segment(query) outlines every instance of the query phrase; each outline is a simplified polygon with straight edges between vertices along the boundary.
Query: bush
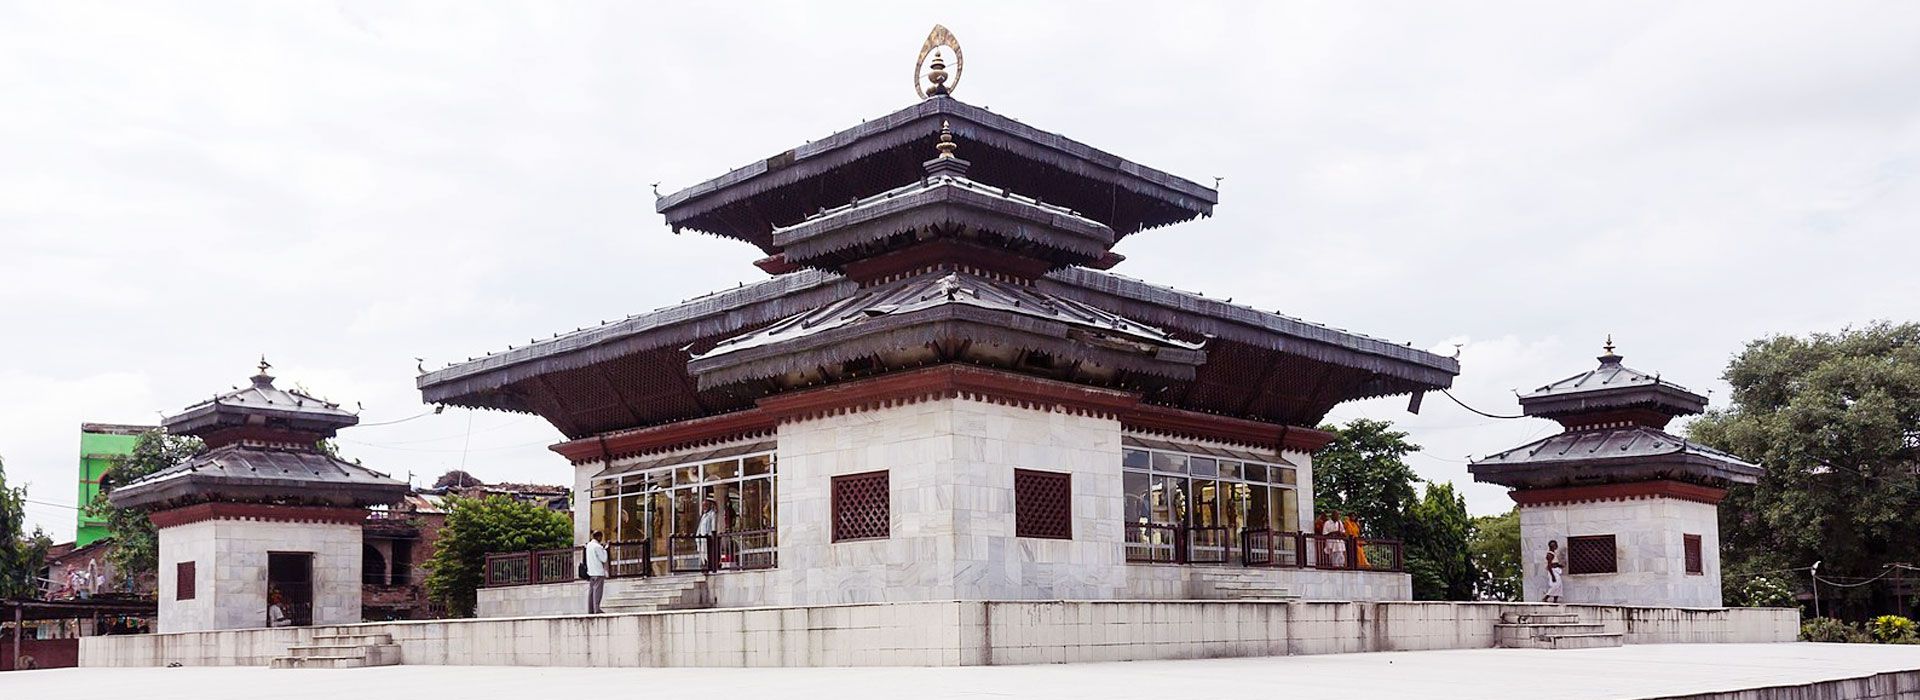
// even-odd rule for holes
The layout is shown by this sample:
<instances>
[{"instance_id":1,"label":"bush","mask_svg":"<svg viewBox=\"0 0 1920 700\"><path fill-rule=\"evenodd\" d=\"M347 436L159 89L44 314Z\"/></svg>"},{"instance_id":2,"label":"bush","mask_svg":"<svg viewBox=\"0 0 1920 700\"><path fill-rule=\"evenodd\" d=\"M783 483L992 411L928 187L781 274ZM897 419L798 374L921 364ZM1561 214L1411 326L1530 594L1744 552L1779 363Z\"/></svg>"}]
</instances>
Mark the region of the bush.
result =
<instances>
[{"instance_id":1,"label":"bush","mask_svg":"<svg viewBox=\"0 0 1920 700\"><path fill-rule=\"evenodd\" d=\"M1914 621L1905 617L1894 615L1883 615L1873 619L1870 623L1868 629L1873 639L1882 643L1911 643L1916 634L1916 627Z\"/></svg>"},{"instance_id":2,"label":"bush","mask_svg":"<svg viewBox=\"0 0 1920 700\"><path fill-rule=\"evenodd\" d=\"M1834 618L1818 617L1807 621L1802 625L1800 636L1802 640L1810 642L1849 643L1864 643L1872 640L1857 627L1851 624Z\"/></svg>"},{"instance_id":3,"label":"bush","mask_svg":"<svg viewBox=\"0 0 1920 700\"><path fill-rule=\"evenodd\" d=\"M477 589L482 582L485 557L491 553L558 549L572 546L572 521L569 513L549 510L537 505L521 503L499 495L491 495L481 499L449 498L446 504L447 518L438 535L434 552L426 567L430 572L423 582L430 599L445 606L453 617L471 617L475 612Z\"/></svg>"},{"instance_id":4,"label":"bush","mask_svg":"<svg viewBox=\"0 0 1920 700\"><path fill-rule=\"evenodd\" d=\"M1793 590L1783 580L1770 576L1760 575L1751 577L1743 584L1737 588L1729 598L1734 605L1742 607L1795 607Z\"/></svg>"}]
</instances>

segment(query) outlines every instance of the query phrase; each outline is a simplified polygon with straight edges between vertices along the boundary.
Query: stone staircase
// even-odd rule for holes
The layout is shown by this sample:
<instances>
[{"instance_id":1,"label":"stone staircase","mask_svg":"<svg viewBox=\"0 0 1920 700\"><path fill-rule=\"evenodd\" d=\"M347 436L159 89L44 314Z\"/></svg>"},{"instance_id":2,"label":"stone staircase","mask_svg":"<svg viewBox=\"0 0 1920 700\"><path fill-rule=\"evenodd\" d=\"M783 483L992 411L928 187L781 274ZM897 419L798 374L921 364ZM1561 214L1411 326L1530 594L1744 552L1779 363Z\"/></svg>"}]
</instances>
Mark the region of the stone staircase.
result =
<instances>
[{"instance_id":1,"label":"stone staircase","mask_svg":"<svg viewBox=\"0 0 1920 700\"><path fill-rule=\"evenodd\" d=\"M714 606L705 576L700 574L682 574L623 581L618 591L610 590L602 602L602 610L608 613L623 613L706 608Z\"/></svg>"},{"instance_id":2,"label":"stone staircase","mask_svg":"<svg viewBox=\"0 0 1920 700\"><path fill-rule=\"evenodd\" d=\"M1288 600L1299 598L1285 586L1273 581L1270 575L1257 570L1221 568L1195 571L1195 581L1199 590L1197 597L1211 599Z\"/></svg>"},{"instance_id":3,"label":"stone staircase","mask_svg":"<svg viewBox=\"0 0 1920 700\"><path fill-rule=\"evenodd\" d=\"M1612 647L1622 646L1623 634L1605 632L1604 624L1580 622L1578 614L1573 612L1521 613L1502 613L1500 624L1496 622L1495 629L1499 647L1508 648L1569 649Z\"/></svg>"},{"instance_id":4,"label":"stone staircase","mask_svg":"<svg viewBox=\"0 0 1920 700\"><path fill-rule=\"evenodd\" d=\"M288 649L288 655L270 660L270 668L353 668L395 665L401 664L401 649L388 634L359 634L326 633L315 635L310 644L293 646Z\"/></svg>"}]
</instances>

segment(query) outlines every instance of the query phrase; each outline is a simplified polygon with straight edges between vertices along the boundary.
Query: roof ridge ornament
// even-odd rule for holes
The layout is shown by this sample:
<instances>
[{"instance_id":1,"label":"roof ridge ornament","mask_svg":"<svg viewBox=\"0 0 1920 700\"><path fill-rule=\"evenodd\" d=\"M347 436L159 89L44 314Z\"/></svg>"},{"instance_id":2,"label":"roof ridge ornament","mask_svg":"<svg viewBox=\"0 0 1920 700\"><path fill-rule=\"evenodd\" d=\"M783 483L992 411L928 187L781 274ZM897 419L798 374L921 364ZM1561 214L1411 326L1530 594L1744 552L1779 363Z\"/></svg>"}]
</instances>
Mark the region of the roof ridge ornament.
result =
<instances>
[{"instance_id":1,"label":"roof ridge ornament","mask_svg":"<svg viewBox=\"0 0 1920 700\"><path fill-rule=\"evenodd\" d=\"M938 156L922 163L929 178L941 175L964 178L970 166L970 162L955 155L957 148L949 122L943 118L936 146Z\"/></svg>"},{"instance_id":2,"label":"roof ridge ornament","mask_svg":"<svg viewBox=\"0 0 1920 700\"><path fill-rule=\"evenodd\" d=\"M914 79L916 94L923 99L937 95L950 95L957 86L963 72L964 60L960 45L956 37L942 25L936 24L925 41L916 61ZM944 58L938 51L939 46L949 48L954 54L954 62L951 74L946 70ZM934 57L928 62L929 53Z\"/></svg>"},{"instance_id":3,"label":"roof ridge ornament","mask_svg":"<svg viewBox=\"0 0 1920 700\"><path fill-rule=\"evenodd\" d=\"M1619 365L1623 357L1615 352L1616 347L1610 333L1608 333L1603 348L1604 353L1597 358L1603 365Z\"/></svg>"},{"instance_id":4,"label":"roof ridge ornament","mask_svg":"<svg viewBox=\"0 0 1920 700\"><path fill-rule=\"evenodd\" d=\"M268 373L272 366L262 353L258 366L257 364L258 373L251 378L255 387L271 387L274 379L274 377Z\"/></svg>"}]
</instances>

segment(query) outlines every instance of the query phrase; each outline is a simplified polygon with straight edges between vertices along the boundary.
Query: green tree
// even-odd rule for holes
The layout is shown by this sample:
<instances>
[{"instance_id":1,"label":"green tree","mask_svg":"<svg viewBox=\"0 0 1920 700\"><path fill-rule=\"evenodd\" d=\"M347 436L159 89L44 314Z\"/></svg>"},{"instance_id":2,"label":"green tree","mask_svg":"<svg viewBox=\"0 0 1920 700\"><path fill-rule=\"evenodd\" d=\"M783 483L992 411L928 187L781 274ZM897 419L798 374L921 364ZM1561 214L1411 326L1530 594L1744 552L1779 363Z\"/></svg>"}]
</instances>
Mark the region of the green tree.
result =
<instances>
[{"instance_id":1,"label":"green tree","mask_svg":"<svg viewBox=\"0 0 1920 700\"><path fill-rule=\"evenodd\" d=\"M1518 601L1523 595L1519 513L1516 507L1501 515L1481 516L1473 518L1468 547L1469 555L1480 577L1476 585L1476 598L1482 600Z\"/></svg>"},{"instance_id":2,"label":"green tree","mask_svg":"<svg viewBox=\"0 0 1920 700\"><path fill-rule=\"evenodd\" d=\"M1313 457L1314 506L1318 514L1335 510L1359 519L1369 535L1391 538L1406 538L1407 512L1417 498L1413 484L1419 479L1403 458L1422 448L1406 441L1407 433L1393 429L1393 423L1362 418L1353 420L1344 426L1324 425L1320 429L1335 433L1336 439Z\"/></svg>"},{"instance_id":3,"label":"green tree","mask_svg":"<svg viewBox=\"0 0 1920 700\"><path fill-rule=\"evenodd\" d=\"M1480 577L1469 555L1472 520L1467 512L1464 499L1456 493L1451 483L1429 483L1425 485L1423 497L1410 507L1407 518L1406 567L1412 578L1413 597L1418 600L1471 600Z\"/></svg>"},{"instance_id":4,"label":"green tree","mask_svg":"<svg viewBox=\"0 0 1920 700\"><path fill-rule=\"evenodd\" d=\"M446 606L451 614L462 617L474 615L477 588L482 583L486 554L563 548L572 546L572 521L569 514L515 501L502 495L491 495L481 499L451 498L447 500L445 525L439 532L433 555L425 566L429 572L423 583L431 599Z\"/></svg>"},{"instance_id":5,"label":"green tree","mask_svg":"<svg viewBox=\"0 0 1920 700\"><path fill-rule=\"evenodd\" d=\"M11 487L7 484L4 461L0 459L0 598L37 598L40 589L39 581L51 540L43 531L37 528L30 534L25 529L25 487Z\"/></svg>"},{"instance_id":6,"label":"green tree","mask_svg":"<svg viewBox=\"0 0 1920 700\"><path fill-rule=\"evenodd\" d=\"M205 449L199 438L170 435L158 429L141 434L129 454L114 457L105 482L95 500L85 506L89 514L106 521L109 535L115 543L107 556L114 569L122 579L129 580L156 573L157 564L157 535L145 509L116 508L107 500L111 491L119 486L181 463Z\"/></svg>"},{"instance_id":7,"label":"green tree","mask_svg":"<svg viewBox=\"0 0 1920 700\"><path fill-rule=\"evenodd\" d=\"M1725 569L1756 572L1780 566L1803 567L1821 561L1821 577L1861 580L1880 575L1887 563L1920 561L1920 537L1915 537L1920 494L1920 324L1880 324L1805 337L1780 336L1753 341L1731 363L1723 376L1732 387L1731 404L1688 425L1692 439L1760 463L1768 470L1756 485L1733 487L1720 509ZM1822 587L1822 598L1848 618L1865 619L1875 610L1893 606L1885 587L1870 585L1847 588Z\"/></svg>"}]
</instances>

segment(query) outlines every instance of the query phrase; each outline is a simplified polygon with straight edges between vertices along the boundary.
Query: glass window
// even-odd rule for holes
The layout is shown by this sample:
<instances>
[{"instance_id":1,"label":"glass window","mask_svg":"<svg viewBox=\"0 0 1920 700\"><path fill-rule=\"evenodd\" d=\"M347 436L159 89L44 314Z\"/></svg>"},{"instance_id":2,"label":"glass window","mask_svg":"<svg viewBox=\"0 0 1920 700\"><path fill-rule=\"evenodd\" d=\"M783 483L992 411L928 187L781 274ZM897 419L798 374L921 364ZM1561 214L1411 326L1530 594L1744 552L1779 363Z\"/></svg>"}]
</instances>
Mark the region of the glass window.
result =
<instances>
[{"instance_id":1,"label":"glass window","mask_svg":"<svg viewBox=\"0 0 1920 700\"><path fill-rule=\"evenodd\" d=\"M1296 470L1291 468L1277 467L1273 467L1269 469L1269 475L1275 483L1290 484L1295 484L1296 476Z\"/></svg>"},{"instance_id":2,"label":"glass window","mask_svg":"<svg viewBox=\"0 0 1920 700\"><path fill-rule=\"evenodd\" d=\"M618 500L610 498L592 500L590 516L590 530L597 530L602 532L609 542L618 539L617 521L615 515L617 511Z\"/></svg>"},{"instance_id":3,"label":"glass window","mask_svg":"<svg viewBox=\"0 0 1920 700\"><path fill-rule=\"evenodd\" d=\"M736 478L740 475L740 465L739 460L726 460L722 461L711 462L704 465L705 475L706 480L720 480Z\"/></svg>"},{"instance_id":4,"label":"glass window","mask_svg":"<svg viewBox=\"0 0 1920 700\"><path fill-rule=\"evenodd\" d=\"M700 469L698 465L686 465L673 469L676 477L676 484L682 486L697 484L701 481Z\"/></svg>"},{"instance_id":5,"label":"glass window","mask_svg":"<svg viewBox=\"0 0 1920 700\"><path fill-rule=\"evenodd\" d=\"M1141 472L1123 472L1123 487L1125 495L1125 523L1129 525L1142 524L1152 522L1152 504L1154 497L1152 481L1153 477Z\"/></svg>"},{"instance_id":6,"label":"glass window","mask_svg":"<svg viewBox=\"0 0 1920 700\"><path fill-rule=\"evenodd\" d=\"M1251 463L1246 463L1243 468L1244 478L1250 481L1257 482L1265 482L1267 479L1267 468L1263 465Z\"/></svg>"},{"instance_id":7,"label":"glass window","mask_svg":"<svg viewBox=\"0 0 1920 700\"><path fill-rule=\"evenodd\" d=\"M1146 451L1134 449L1123 449L1123 467L1138 469L1148 469L1150 460L1149 455Z\"/></svg>"},{"instance_id":8,"label":"glass window","mask_svg":"<svg viewBox=\"0 0 1920 700\"><path fill-rule=\"evenodd\" d=\"M1187 478L1164 476L1154 476L1153 495L1150 503L1152 522L1166 524L1183 523L1188 514Z\"/></svg>"},{"instance_id":9,"label":"glass window","mask_svg":"<svg viewBox=\"0 0 1920 700\"><path fill-rule=\"evenodd\" d=\"M1154 469L1158 471L1169 472L1186 473L1188 469L1188 456L1178 454L1161 452L1153 452L1152 457L1152 464Z\"/></svg>"},{"instance_id":10,"label":"glass window","mask_svg":"<svg viewBox=\"0 0 1920 700\"><path fill-rule=\"evenodd\" d=\"M1268 487L1261 485L1247 485L1247 509L1245 518L1246 528L1265 528L1271 530L1277 530L1271 507Z\"/></svg>"},{"instance_id":11,"label":"glass window","mask_svg":"<svg viewBox=\"0 0 1920 700\"><path fill-rule=\"evenodd\" d=\"M773 455L757 455L744 458L743 463L743 473L750 476L768 474L772 472L773 460Z\"/></svg>"},{"instance_id":12,"label":"glass window","mask_svg":"<svg viewBox=\"0 0 1920 700\"><path fill-rule=\"evenodd\" d=\"M1199 476L1218 476L1218 466L1215 459L1202 457L1190 457L1190 473Z\"/></svg>"},{"instance_id":13,"label":"glass window","mask_svg":"<svg viewBox=\"0 0 1920 700\"><path fill-rule=\"evenodd\" d=\"M619 493L620 482L617 478L594 481L591 493L591 497L605 497L615 495Z\"/></svg>"},{"instance_id":14,"label":"glass window","mask_svg":"<svg viewBox=\"0 0 1920 700\"><path fill-rule=\"evenodd\" d=\"M1219 475L1225 478L1236 479L1242 478L1241 462L1226 460L1219 461Z\"/></svg>"},{"instance_id":15,"label":"glass window","mask_svg":"<svg viewBox=\"0 0 1920 700\"><path fill-rule=\"evenodd\" d=\"M638 539L645 530L644 496L636 494L629 494L619 497L619 525L613 533L608 535L618 541Z\"/></svg>"},{"instance_id":16,"label":"glass window","mask_svg":"<svg viewBox=\"0 0 1920 700\"><path fill-rule=\"evenodd\" d=\"M1297 492L1293 489L1282 489L1277 488L1273 489L1280 500L1279 514L1281 519L1280 529L1284 531L1297 531L1299 522L1297 498Z\"/></svg>"},{"instance_id":17,"label":"glass window","mask_svg":"<svg viewBox=\"0 0 1920 700\"><path fill-rule=\"evenodd\" d=\"M761 530L774 528L776 520L774 489L774 479L750 479L740 484L739 511L733 530Z\"/></svg>"}]
</instances>

